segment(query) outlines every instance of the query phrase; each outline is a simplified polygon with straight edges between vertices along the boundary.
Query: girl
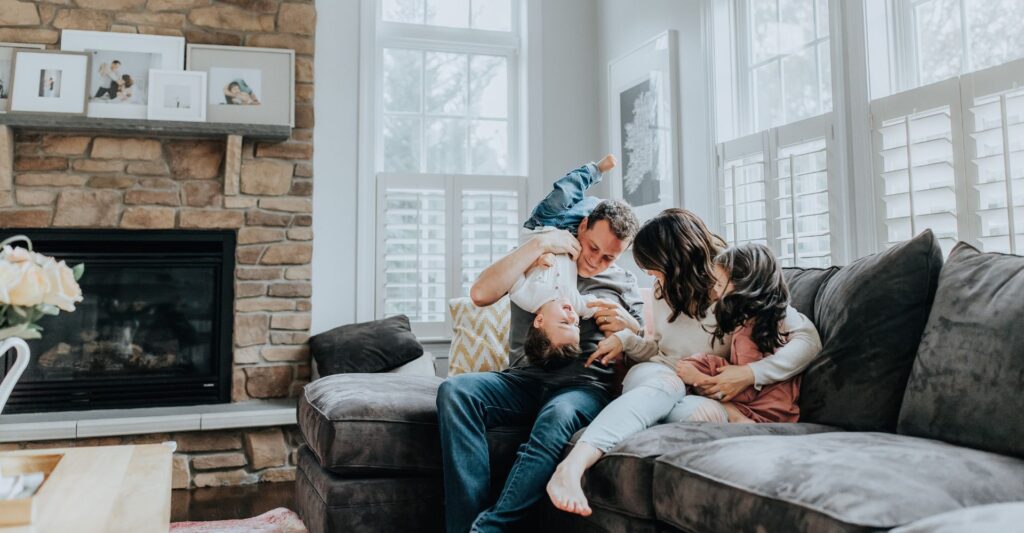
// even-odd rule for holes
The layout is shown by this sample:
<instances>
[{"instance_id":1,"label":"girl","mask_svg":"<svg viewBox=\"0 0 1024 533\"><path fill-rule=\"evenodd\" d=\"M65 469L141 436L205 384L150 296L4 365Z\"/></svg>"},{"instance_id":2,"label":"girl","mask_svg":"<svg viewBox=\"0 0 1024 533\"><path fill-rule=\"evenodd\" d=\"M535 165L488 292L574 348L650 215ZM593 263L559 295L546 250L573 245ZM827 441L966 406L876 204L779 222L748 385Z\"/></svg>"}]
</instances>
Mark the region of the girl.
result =
<instances>
[{"instance_id":1,"label":"girl","mask_svg":"<svg viewBox=\"0 0 1024 533\"><path fill-rule=\"evenodd\" d=\"M677 373L684 383L691 385L716 374L718 369L727 364L741 365L758 361L782 347L786 341L786 333L780 329L787 313L789 294L783 275L771 251L764 245L750 243L724 250L716 259L714 270L716 281L715 292L719 297L714 313L717 324L712 335L720 342L727 334L732 333L729 361L715 355L703 353L677 362ZM699 396L686 396L675 409L681 418L692 421L707 421L720 422L725 419L732 423L796 422L800 413L796 403L799 393L800 375L789 380L766 386L759 391L750 386L728 402L720 402Z\"/></svg>"},{"instance_id":2,"label":"girl","mask_svg":"<svg viewBox=\"0 0 1024 533\"><path fill-rule=\"evenodd\" d=\"M726 421L715 404L682 403L687 386L677 373L677 362L701 352L727 358L732 336L724 333L717 341L711 333L717 330L712 306L718 298L713 261L724 246L723 241L708 230L701 219L688 210L673 208L664 211L643 225L633 242L633 255L638 266L655 278L653 308L654 335L642 337L626 329L604 339L586 363L612 364L623 353L639 363L630 369L623 383L623 394L607 406L591 423L567 457L557 468L547 487L552 502L560 509L586 516L592 514L581 487L583 473L610 449L628 437L662 421L677 421L693 419ZM786 307L782 331L789 332L788 342L773 355L742 365L729 365L719 368L716 375L693 380L692 389L727 401L750 386L763 387L795 377L814 360L821 348L820 339L812 323L791 307Z\"/></svg>"}]
</instances>

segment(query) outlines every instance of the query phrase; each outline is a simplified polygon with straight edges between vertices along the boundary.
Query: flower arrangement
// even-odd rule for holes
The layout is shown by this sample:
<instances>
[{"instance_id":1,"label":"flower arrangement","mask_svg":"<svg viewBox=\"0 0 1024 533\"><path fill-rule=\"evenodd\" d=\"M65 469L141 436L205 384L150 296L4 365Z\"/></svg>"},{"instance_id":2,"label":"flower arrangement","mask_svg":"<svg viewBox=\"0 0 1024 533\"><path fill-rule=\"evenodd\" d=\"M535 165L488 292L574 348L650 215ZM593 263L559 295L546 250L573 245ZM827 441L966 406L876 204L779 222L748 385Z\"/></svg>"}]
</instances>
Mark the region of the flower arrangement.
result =
<instances>
[{"instance_id":1,"label":"flower arrangement","mask_svg":"<svg viewBox=\"0 0 1024 533\"><path fill-rule=\"evenodd\" d=\"M0 242L0 338L17 337L24 339L39 339L42 329L37 323L44 315L57 315L60 311L71 312L75 310L75 304L82 301L83 297L78 282L84 271L84 263L70 268L66 263L32 251L32 243L27 237L19 235ZM26 248L11 246L16 241L24 241Z\"/></svg>"}]
</instances>

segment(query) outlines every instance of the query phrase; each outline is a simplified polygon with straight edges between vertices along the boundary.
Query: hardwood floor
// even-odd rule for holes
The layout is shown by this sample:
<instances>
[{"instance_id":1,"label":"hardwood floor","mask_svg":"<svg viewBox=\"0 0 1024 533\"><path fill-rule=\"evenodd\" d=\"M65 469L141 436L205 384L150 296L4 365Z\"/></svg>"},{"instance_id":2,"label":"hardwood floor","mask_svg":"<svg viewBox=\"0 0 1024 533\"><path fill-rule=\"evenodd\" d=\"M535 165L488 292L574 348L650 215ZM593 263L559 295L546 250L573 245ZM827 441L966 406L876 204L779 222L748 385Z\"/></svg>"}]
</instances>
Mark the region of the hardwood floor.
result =
<instances>
[{"instance_id":1,"label":"hardwood floor","mask_svg":"<svg viewBox=\"0 0 1024 533\"><path fill-rule=\"evenodd\" d=\"M294 510L294 482L277 482L242 486L201 488L188 490L172 490L171 522L221 520L247 518L255 516L278 507L284 507Z\"/></svg>"}]
</instances>

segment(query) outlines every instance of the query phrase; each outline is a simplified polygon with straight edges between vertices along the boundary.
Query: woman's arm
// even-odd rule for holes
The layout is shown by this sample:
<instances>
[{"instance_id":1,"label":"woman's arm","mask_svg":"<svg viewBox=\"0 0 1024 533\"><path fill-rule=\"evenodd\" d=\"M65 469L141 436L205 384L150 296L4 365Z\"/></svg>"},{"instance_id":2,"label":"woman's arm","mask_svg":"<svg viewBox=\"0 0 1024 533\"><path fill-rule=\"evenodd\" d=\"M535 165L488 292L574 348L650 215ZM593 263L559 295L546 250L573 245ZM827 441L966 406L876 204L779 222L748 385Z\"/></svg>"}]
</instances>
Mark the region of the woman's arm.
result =
<instances>
[{"instance_id":1,"label":"woman's arm","mask_svg":"<svg viewBox=\"0 0 1024 533\"><path fill-rule=\"evenodd\" d=\"M650 337L641 337L628 328L614 333L614 336L618 338L622 344L624 353L632 359L639 362L647 361L660 353L659 346L660 335L656 332Z\"/></svg>"},{"instance_id":2,"label":"woman's arm","mask_svg":"<svg viewBox=\"0 0 1024 533\"><path fill-rule=\"evenodd\" d=\"M759 389L763 386L788 380L799 374L811 364L817 357L822 347L820 337L813 323L806 317L792 307L788 307L782 330L788 331L789 335L787 343L773 354L758 361L749 363L749 367L753 373L755 387Z\"/></svg>"},{"instance_id":3,"label":"woman's arm","mask_svg":"<svg viewBox=\"0 0 1024 533\"><path fill-rule=\"evenodd\" d=\"M580 250L579 242L567 231L559 230L543 233L531 239L485 269L471 287L470 296L474 304L481 307L489 306L503 297L515 283L537 260L543 253L568 254L575 260Z\"/></svg>"}]
</instances>

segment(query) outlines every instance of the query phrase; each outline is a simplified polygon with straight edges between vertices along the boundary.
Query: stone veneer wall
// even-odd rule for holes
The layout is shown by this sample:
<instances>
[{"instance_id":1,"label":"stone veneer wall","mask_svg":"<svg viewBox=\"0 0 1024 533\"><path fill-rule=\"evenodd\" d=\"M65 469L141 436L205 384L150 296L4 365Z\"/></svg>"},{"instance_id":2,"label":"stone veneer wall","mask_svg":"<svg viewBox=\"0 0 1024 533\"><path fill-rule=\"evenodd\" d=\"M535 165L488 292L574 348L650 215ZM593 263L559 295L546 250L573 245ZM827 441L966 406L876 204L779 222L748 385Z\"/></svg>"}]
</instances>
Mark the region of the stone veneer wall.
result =
<instances>
[{"instance_id":1,"label":"stone veneer wall","mask_svg":"<svg viewBox=\"0 0 1024 533\"><path fill-rule=\"evenodd\" d=\"M295 49L296 55L296 126L290 139L284 143L243 142L240 195L223 195L225 140L180 140L16 132L14 177L5 184L0 171L0 234L10 234L17 228L64 227L146 229L237 229L238 235L232 401L294 396L311 377L307 344L310 315L312 235L313 69L315 10L312 0L0 0L0 42L42 43L56 50L62 28L182 36L186 42ZM188 486L186 463L191 464L193 486L287 479L295 474L291 454L299 438L292 428L264 430L176 434L182 453L175 456L176 487ZM80 440L76 444L167 440L167 435ZM69 443L42 442L29 445L55 446Z\"/></svg>"}]
</instances>

